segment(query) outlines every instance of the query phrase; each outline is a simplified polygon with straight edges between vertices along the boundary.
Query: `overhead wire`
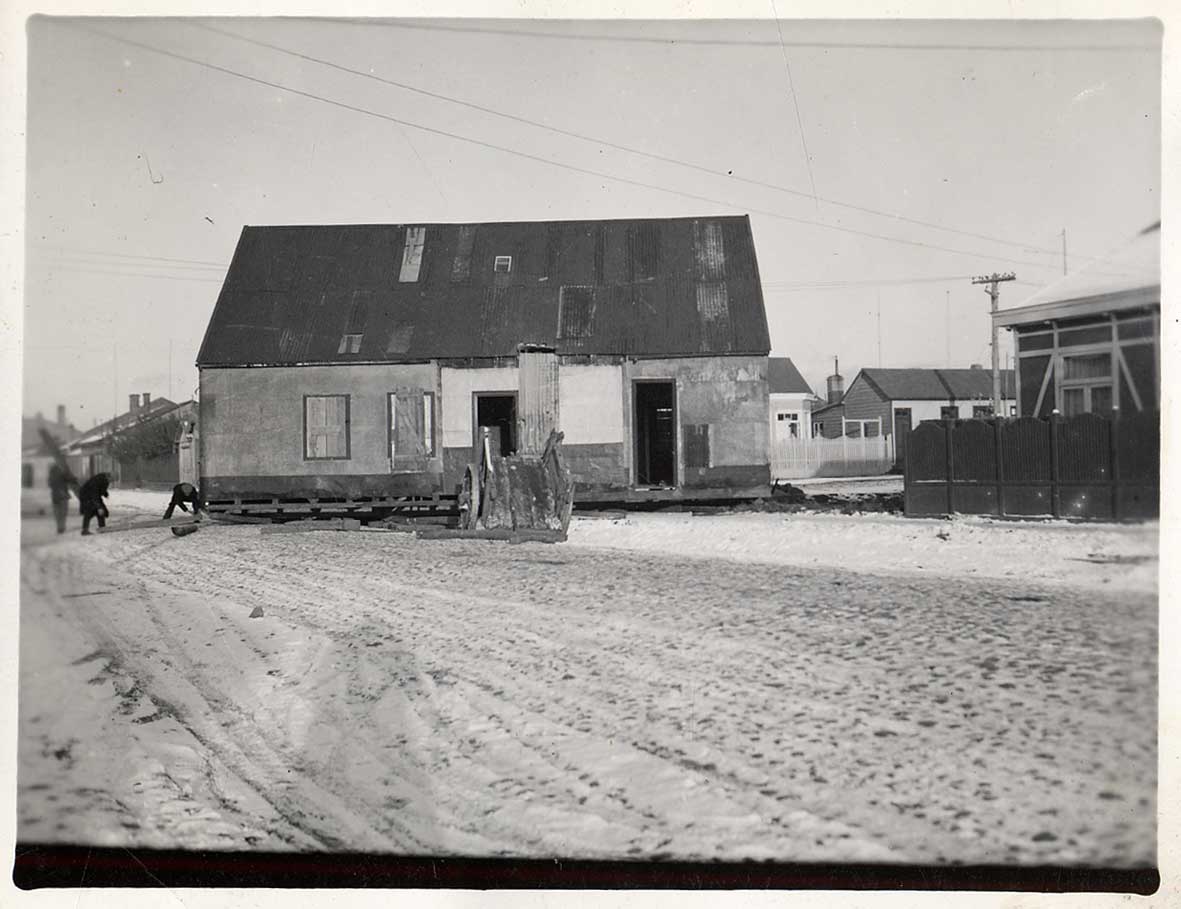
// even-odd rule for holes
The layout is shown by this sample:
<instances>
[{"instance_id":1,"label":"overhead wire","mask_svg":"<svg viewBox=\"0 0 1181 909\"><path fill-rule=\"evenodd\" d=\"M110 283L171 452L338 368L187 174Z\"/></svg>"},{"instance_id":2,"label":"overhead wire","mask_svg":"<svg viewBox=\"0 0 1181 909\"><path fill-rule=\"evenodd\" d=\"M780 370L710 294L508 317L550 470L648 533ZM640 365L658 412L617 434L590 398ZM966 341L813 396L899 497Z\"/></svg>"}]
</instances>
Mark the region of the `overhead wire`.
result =
<instances>
[{"instance_id":1,"label":"overhead wire","mask_svg":"<svg viewBox=\"0 0 1181 909\"><path fill-rule=\"evenodd\" d=\"M356 68L200 22L188 22L190 26L233 39L427 97L571 138L749 185L810 199L841 208L1021 249L1025 252L1058 257L1060 250L947 226L936 222L909 217L898 213L855 204L817 195L814 184L812 193L768 181L743 176L698 163L646 150L557 126L538 120L514 114ZM1077 254L1077 259L1095 258Z\"/></svg>"},{"instance_id":2,"label":"overhead wire","mask_svg":"<svg viewBox=\"0 0 1181 909\"><path fill-rule=\"evenodd\" d=\"M371 26L401 29L492 35L522 38L545 38L562 40L697 46L776 47L782 43L774 40L622 35L598 33L565 33L552 31L511 29L500 26L480 26L456 25L400 19L305 17L310 21L367 27ZM1104 45L1091 43L1047 44L945 43L821 41L787 41L786 46L804 48L921 51L946 51L1029 52L1057 51L1124 52L1160 50L1158 44L1125 43Z\"/></svg>"},{"instance_id":3,"label":"overhead wire","mask_svg":"<svg viewBox=\"0 0 1181 909\"><path fill-rule=\"evenodd\" d=\"M34 248L69 254L98 256L125 259L140 259L189 265L222 268L229 267L226 263L215 262L208 260L201 260L115 252L100 250L88 250L51 244L33 243Z\"/></svg>"},{"instance_id":4,"label":"overhead wire","mask_svg":"<svg viewBox=\"0 0 1181 909\"><path fill-rule=\"evenodd\" d=\"M316 94L148 44L69 22L60 24L123 44L205 68L271 88L361 114L448 138L570 171L695 200L756 213L780 220L914 247L931 249L976 258L987 258L1040 269L1052 269L1056 266L1001 255L953 248L866 231L788 215L781 212L750 206L633 179L544 157L446 130L429 126Z\"/></svg>"}]
</instances>

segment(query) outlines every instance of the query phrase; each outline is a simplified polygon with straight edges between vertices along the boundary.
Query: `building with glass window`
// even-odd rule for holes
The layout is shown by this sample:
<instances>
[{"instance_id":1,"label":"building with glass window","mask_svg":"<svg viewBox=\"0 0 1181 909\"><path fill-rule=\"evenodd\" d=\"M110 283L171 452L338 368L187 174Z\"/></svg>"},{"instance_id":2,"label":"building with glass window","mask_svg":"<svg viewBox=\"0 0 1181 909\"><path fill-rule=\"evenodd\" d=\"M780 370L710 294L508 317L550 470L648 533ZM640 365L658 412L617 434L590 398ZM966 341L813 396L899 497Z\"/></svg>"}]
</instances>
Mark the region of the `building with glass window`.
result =
<instances>
[{"instance_id":1,"label":"building with glass window","mask_svg":"<svg viewBox=\"0 0 1181 909\"><path fill-rule=\"evenodd\" d=\"M1047 416L1056 410L1065 417L1087 412L1109 414L1116 408L1124 412L1158 410L1160 405L1160 223L1144 230L1125 247L1042 290L1016 308L998 311L993 324L1012 331L1017 367L1017 394L1021 416Z\"/></svg>"},{"instance_id":2,"label":"building with glass window","mask_svg":"<svg viewBox=\"0 0 1181 909\"><path fill-rule=\"evenodd\" d=\"M487 431L498 453L539 453L552 429L564 433L564 451L581 499L763 494L769 484L767 366L769 338L749 218L728 216L709 218L461 224L247 227L243 230L199 353L201 487L208 501L368 500L452 494Z\"/></svg>"}]
</instances>

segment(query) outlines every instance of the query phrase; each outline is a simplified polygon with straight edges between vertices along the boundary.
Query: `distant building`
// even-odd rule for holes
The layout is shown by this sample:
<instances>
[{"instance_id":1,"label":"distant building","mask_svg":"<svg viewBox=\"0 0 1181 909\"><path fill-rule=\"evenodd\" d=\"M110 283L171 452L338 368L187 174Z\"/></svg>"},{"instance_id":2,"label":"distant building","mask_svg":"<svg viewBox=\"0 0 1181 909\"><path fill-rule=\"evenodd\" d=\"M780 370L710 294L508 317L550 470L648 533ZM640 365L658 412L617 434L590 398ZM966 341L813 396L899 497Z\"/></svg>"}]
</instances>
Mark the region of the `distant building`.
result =
<instances>
[{"instance_id":1,"label":"distant building","mask_svg":"<svg viewBox=\"0 0 1181 909\"><path fill-rule=\"evenodd\" d=\"M539 453L550 431L560 429L579 498L674 497L716 490L727 495L761 491L769 484L767 360L770 345L751 228L747 217L613 221L270 227L244 228L199 354L202 488L210 501L341 499L353 502L453 494L477 454L486 428L498 453Z\"/></svg>"},{"instance_id":2,"label":"distant building","mask_svg":"<svg viewBox=\"0 0 1181 909\"><path fill-rule=\"evenodd\" d=\"M769 357L767 369L770 418L770 432L772 443L791 438L800 438L810 432L812 410L817 398L790 358Z\"/></svg>"},{"instance_id":3,"label":"distant building","mask_svg":"<svg viewBox=\"0 0 1181 909\"><path fill-rule=\"evenodd\" d=\"M51 451L46 445L41 434L42 429L48 432L63 448L82 434L72 425L67 422L64 405L58 405L56 420L49 420L39 413L32 417L22 418L21 445L21 486L26 489L46 487L49 467L53 462Z\"/></svg>"},{"instance_id":4,"label":"distant building","mask_svg":"<svg viewBox=\"0 0 1181 909\"><path fill-rule=\"evenodd\" d=\"M1094 262L1035 294L1016 308L999 311L994 317L995 326L1012 330L1016 356L1018 409L1022 416L1047 416L1056 408L1064 417L1084 412L1109 413L1116 407L1127 412L1160 409L1160 223L1141 232L1133 241L1113 255Z\"/></svg>"},{"instance_id":5,"label":"distant building","mask_svg":"<svg viewBox=\"0 0 1181 909\"><path fill-rule=\"evenodd\" d=\"M967 369L869 368L860 370L838 403L816 410L813 415L813 423L818 433L827 437L838 437L843 434L861 436L892 435L897 464L904 464L906 435L912 427L925 420L966 419L993 416L991 371L975 366ZM1002 400L1005 417L1014 414L1016 406L1013 370L1003 370L1001 374Z\"/></svg>"},{"instance_id":6,"label":"distant building","mask_svg":"<svg viewBox=\"0 0 1181 909\"><path fill-rule=\"evenodd\" d=\"M150 457L122 458L118 456L118 440L127 437L129 433L166 420L193 423L196 419L196 401L190 401L179 404L165 398L152 398L149 393L129 395L129 410L77 436L65 451L70 468L80 480L100 472L108 473L114 482L125 486L152 485L172 485L178 482L179 470L175 434L171 446Z\"/></svg>"}]
</instances>

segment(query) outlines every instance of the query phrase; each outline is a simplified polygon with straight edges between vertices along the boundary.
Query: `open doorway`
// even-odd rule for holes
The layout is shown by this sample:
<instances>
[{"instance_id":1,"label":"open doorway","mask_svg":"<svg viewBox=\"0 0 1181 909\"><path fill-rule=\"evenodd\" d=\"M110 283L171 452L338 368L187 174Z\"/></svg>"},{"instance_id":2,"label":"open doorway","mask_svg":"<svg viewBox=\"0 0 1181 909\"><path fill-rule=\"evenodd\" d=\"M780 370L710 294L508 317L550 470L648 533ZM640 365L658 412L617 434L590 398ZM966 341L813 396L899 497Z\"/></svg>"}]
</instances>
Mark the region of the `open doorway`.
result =
<instances>
[{"instance_id":1,"label":"open doorway","mask_svg":"<svg viewBox=\"0 0 1181 909\"><path fill-rule=\"evenodd\" d=\"M675 384L670 381L638 381L634 384L636 483L641 486L676 486Z\"/></svg>"},{"instance_id":2,"label":"open doorway","mask_svg":"<svg viewBox=\"0 0 1181 909\"><path fill-rule=\"evenodd\" d=\"M484 393L476 392L475 397L475 446L478 452L481 442L484 428L490 429L491 451L494 456L509 456L517 451L516 424L516 393Z\"/></svg>"}]
</instances>

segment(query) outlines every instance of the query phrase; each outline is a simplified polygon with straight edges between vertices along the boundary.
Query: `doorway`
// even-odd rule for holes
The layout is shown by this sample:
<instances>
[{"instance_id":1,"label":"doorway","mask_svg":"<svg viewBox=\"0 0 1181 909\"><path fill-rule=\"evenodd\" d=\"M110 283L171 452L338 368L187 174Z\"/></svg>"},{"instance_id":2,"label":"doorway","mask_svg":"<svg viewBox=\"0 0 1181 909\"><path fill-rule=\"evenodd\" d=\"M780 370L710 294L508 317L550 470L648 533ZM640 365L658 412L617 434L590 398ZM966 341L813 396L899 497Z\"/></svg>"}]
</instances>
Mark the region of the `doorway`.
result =
<instances>
[{"instance_id":1,"label":"doorway","mask_svg":"<svg viewBox=\"0 0 1181 909\"><path fill-rule=\"evenodd\" d=\"M509 456L517 451L517 434L516 393L484 393L476 392L475 396L475 450L478 456L484 428L490 429L491 453L495 456Z\"/></svg>"},{"instance_id":2,"label":"doorway","mask_svg":"<svg viewBox=\"0 0 1181 909\"><path fill-rule=\"evenodd\" d=\"M636 483L641 486L676 486L675 384L670 381L636 381L634 386Z\"/></svg>"},{"instance_id":3,"label":"doorway","mask_svg":"<svg viewBox=\"0 0 1181 909\"><path fill-rule=\"evenodd\" d=\"M912 428L912 413L910 408L894 408L894 429L895 467L902 468L905 464L907 438Z\"/></svg>"}]
</instances>

